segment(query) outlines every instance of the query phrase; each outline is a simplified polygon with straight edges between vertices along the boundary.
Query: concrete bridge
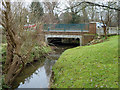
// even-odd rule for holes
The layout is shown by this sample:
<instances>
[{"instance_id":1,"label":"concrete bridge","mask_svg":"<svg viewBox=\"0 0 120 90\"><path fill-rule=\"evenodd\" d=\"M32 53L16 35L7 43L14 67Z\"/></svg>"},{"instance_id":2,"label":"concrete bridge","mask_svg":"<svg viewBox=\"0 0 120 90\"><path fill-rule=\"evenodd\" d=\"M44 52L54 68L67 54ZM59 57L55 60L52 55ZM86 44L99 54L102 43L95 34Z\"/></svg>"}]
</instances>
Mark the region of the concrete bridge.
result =
<instances>
[{"instance_id":1,"label":"concrete bridge","mask_svg":"<svg viewBox=\"0 0 120 90\"><path fill-rule=\"evenodd\" d=\"M63 39L68 38L79 39L79 42L80 46L87 44L87 43L93 39L96 33L96 23L91 23L87 24L45 24L44 27L45 40L48 44L49 43L48 40L48 39L53 38L59 38Z\"/></svg>"}]
</instances>

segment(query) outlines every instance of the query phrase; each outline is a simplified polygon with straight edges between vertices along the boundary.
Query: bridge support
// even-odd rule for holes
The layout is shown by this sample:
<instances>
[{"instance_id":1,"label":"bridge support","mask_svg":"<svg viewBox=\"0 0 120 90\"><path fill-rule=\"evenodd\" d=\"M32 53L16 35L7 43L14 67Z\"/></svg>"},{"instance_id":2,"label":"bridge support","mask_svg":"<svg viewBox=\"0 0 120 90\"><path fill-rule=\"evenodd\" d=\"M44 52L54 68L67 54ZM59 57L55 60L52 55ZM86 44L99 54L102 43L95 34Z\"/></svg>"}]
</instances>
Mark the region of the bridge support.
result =
<instances>
[{"instance_id":1,"label":"bridge support","mask_svg":"<svg viewBox=\"0 0 120 90\"><path fill-rule=\"evenodd\" d=\"M82 35L79 39L80 42L80 46L82 46Z\"/></svg>"},{"instance_id":2,"label":"bridge support","mask_svg":"<svg viewBox=\"0 0 120 90\"><path fill-rule=\"evenodd\" d=\"M46 34L45 37L45 41L48 45L48 38L77 38L75 39L79 38L80 42L80 46L82 46L82 35L54 35Z\"/></svg>"}]
</instances>

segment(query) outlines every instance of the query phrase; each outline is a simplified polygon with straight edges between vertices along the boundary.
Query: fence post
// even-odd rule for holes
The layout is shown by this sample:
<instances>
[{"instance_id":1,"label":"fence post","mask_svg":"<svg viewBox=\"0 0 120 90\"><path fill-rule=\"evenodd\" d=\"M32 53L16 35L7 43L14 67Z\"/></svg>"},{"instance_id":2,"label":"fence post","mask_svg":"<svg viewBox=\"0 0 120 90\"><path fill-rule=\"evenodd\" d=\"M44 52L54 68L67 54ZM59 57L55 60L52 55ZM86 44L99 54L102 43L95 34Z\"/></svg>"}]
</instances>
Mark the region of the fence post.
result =
<instances>
[{"instance_id":1,"label":"fence post","mask_svg":"<svg viewBox=\"0 0 120 90\"><path fill-rule=\"evenodd\" d=\"M49 32L49 28L48 26L48 30Z\"/></svg>"},{"instance_id":2,"label":"fence post","mask_svg":"<svg viewBox=\"0 0 120 90\"><path fill-rule=\"evenodd\" d=\"M64 26L64 33L65 31L65 24Z\"/></svg>"}]
</instances>

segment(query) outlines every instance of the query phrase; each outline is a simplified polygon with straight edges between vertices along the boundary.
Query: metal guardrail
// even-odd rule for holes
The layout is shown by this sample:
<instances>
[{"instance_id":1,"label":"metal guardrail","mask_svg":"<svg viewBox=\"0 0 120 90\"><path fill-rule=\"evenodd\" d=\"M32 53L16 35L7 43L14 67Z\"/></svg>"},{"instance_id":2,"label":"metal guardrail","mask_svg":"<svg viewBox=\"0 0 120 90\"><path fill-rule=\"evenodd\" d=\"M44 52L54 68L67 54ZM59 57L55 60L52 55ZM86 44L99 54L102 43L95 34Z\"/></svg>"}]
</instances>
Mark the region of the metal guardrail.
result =
<instances>
[{"instance_id":1,"label":"metal guardrail","mask_svg":"<svg viewBox=\"0 0 120 90\"><path fill-rule=\"evenodd\" d=\"M54 32L58 31L59 32L64 32L62 31L67 32L88 32L89 30L89 24L44 24L44 31L54 31Z\"/></svg>"}]
</instances>

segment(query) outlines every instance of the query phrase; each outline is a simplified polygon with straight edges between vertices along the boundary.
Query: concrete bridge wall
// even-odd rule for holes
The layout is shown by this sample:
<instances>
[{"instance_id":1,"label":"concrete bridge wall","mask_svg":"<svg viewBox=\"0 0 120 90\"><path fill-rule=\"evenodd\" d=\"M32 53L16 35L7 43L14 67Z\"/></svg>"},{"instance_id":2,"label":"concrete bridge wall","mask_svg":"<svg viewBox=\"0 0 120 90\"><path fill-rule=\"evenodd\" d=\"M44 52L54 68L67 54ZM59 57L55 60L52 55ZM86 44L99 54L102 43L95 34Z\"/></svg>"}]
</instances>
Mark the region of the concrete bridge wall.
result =
<instances>
[{"instance_id":1,"label":"concrete bridge wall","mask_svg":"<svg viewBox=\"0 0 120 90\"><path fill-rule=\"evenodd\" d=\"M52 35L48 34L46 35L45 36L45 40L47 44L48 42L48 38L75 38L75 39L79 38L80 42L80 46L82 46L82 36L80 35Z\"/></svg>"}]
</instances>

